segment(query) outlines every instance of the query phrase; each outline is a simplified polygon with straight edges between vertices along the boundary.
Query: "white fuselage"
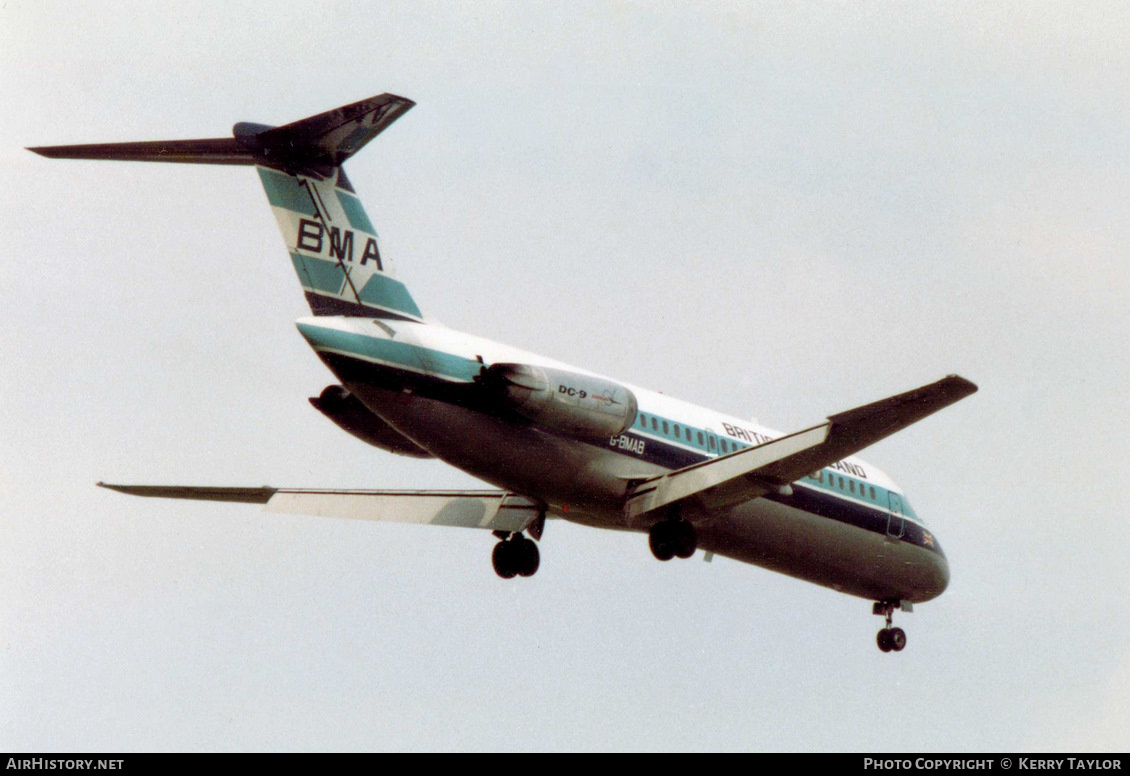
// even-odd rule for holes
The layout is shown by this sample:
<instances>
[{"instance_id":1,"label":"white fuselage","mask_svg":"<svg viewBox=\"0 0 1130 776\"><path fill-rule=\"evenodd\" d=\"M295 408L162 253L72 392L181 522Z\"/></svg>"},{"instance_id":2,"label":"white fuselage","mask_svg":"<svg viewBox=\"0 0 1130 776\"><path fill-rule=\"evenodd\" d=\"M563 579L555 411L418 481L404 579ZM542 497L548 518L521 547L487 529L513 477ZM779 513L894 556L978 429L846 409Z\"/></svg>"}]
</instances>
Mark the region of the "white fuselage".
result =
<instances>
[{"instance_id":1,"label":"white fuselage","mask_svg":"<svg viewBox=\"0 0 1130 776\"><path fill-rule=\"evenodd\" d=\"M606 440L580 440L499 414L477 398L476 379L486 365L516 362L588 375L592 373L521 350L433 324L354 317L313 317L298 321L300 331L347 388L391 426L436 457L494 485L545 503L550 515L602 528L646 531L656 518L636 524L626 517L623 503L631 482L759 444L780 436L773 430L641 388L627 385L638 401L638 418L631 428ZM700 548L873 600L926 601L941 594L949 580L948 564L937 540L916 518L900 489L881 471L859 459L849 458L792 484L792 494L770 495L721 510L692 510L684 516L695 524Z\"/></svg>"}]
</instances>

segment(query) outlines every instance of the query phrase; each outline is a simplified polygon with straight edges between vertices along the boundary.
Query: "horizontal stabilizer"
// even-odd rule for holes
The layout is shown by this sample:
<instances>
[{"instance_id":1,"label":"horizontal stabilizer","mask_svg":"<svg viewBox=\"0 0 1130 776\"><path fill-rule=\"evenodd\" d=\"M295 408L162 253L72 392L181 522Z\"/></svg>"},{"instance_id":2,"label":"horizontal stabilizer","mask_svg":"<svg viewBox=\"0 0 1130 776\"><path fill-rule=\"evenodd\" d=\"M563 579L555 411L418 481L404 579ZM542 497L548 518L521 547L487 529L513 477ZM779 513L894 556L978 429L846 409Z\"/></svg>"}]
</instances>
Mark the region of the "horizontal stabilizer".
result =
<instances>
[{"instance_id":1,"label":"horizontal stabilizer","mask_svg":"<svg viewBox=\"0 0 1130 776\"><path fill-rule=\"evenodd\" d=\"M630 491L625 509L629 518L634 519L684 500L694 498L709 509L717 509L781 490L790 483L851 455L977 391L977 385L956 375L951 375L935 383L829 417L826 423L750 448L641 481Z\"/></svg>"},{"instance_id":2,"label":"horizontal stabilizer","mask_svg":"<svg viewBox=\"0 0 1130 776\"><path fill-rule=\"evenodd\" d=\"M117 485L98 482L98 486L137 496L264 504L267 512L363 520L468 527L514 532L523 531L540 516L539 506L531 499L500 491L403 491L306 489L259 487L226 487Z\"/></svg>"},{"instance_id":3,"label":"horizontal stabilizer","mask_svg":"<svg viewBox=\"0 0 1130 776\"><path fill-rule=\"evenodd\" d=\"M27 149L42 156L50 158L136 161L241 165L251 165L256 163L255 157L233 138L133 142L32 147Z\"/></svg>"},{"instance_id":4,"label":"horizontal stabilizer","mask_svg":"<svg viewBox=\"0 0 1130 776\"><path fill-rule=\"evenodd\" d=\"M133 142L33 147L28 149L45 157L59 158L243 165L262 165L291 173L326 178L339 166L414 105L413 101L391 94L383 94L279 127L242 122L235 125L232 138Z\"/></svg>"},{"instance_id":5,"label":"horizontal stabilizer","mask_svg":"<svg viewBox=\"0 0 1130 776\"><path fill-rule=\"evenodd\" d=\"M260 487L216 487L121 485L98 482L98 486L130 495L145 497L170 498L266 504L278 489L266 486Z\"/></svg>"}]
</instances>

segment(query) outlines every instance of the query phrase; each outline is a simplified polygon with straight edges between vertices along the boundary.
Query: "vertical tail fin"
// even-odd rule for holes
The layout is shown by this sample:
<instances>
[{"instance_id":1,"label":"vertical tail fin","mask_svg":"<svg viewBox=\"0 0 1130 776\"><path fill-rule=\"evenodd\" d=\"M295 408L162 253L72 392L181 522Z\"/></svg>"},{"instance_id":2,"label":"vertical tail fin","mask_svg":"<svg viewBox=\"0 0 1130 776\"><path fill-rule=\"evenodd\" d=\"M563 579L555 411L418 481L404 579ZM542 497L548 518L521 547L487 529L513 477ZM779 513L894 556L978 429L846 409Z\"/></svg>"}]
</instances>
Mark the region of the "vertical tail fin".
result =
<instances>
[{"instance_id":1,"label":"vertical tail fin","mask_svg":"<svg viewBox=\"0 0 1130 776\"><path fill-rule=\"evenodd\" d=\"M340 165L414 105L412 101L388 93L279 127L242 123L234 125L232 138L39 147L28 149L47 157L247 165L255 165L277 220L301 284L314 315L388 316L420 321L422 314L404 284L395 279L378 247L376 231Z\"/></svg>"},{"instance_id":2,"label":"vertical tail fin","mask_svg":"<svg viewBox=\"0 0 1130 776\"><path fill-rule=\"evenodd\" d=\"M352 315L370 317L392 316L417 320L422 318L421 312L405 286L393 276L385 259L380 252L374 227L340 167L335 168L333 178L321 179L293 174L259 165L258 173L275 215L309 305L315 315Z\"/></svg>"}]
</instances>

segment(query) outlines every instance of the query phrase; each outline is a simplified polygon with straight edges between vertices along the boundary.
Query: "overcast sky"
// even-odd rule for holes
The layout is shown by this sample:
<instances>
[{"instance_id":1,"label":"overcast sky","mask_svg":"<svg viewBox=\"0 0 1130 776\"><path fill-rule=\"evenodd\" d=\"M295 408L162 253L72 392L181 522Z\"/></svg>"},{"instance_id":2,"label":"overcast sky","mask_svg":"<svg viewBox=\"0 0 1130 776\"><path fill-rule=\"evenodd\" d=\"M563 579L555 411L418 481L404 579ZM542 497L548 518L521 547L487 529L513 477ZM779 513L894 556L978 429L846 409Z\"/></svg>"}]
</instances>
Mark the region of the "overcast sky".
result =
<instances>
[{"instance_id":1,"label":"overcast sky","mask_svg":"<svg viewBox=\"0 0 1130 776\"><path fill-rule=\"evenodd\" d=\"M343 749L1124 750L1130 747L1130 524L1126 512L1130 297L1130 20L1124 3L813 4L657 3L106 4L8 0L0 9L0 218L6 271L0 277L0 750L339 750ZM307 310L258 178L246 168L50 161L21 150L27 145L225 136L237 120L281 124L389 90L419 104L347 166L392 259L424 310L451 325L788 431L955 372L981 385L977 394L862 454L894 477L943 543L953 568L950 590L895 621L909 633L904 653L879 653L870 603L729 560L656 563L644 537L550 523L536 577L502 582L491 570L486 532L265 515L257 507L141 500L94 488L94 482L422 488L474 486L447 465L399 458L354 441L306 403L333 379L292 326Z\"/></svg>"}]
</instances>

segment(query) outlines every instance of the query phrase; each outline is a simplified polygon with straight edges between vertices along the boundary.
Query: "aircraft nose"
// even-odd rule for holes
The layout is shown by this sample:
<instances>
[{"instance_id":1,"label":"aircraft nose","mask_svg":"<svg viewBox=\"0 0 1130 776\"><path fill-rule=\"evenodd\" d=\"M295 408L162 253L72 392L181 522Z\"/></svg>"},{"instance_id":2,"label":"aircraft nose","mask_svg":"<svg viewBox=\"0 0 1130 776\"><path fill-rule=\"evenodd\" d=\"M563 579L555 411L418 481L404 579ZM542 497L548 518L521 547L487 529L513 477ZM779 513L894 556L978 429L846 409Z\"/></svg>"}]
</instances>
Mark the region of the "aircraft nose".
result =
<instances>
[{"instance_id":1,"label":"aircraft nose","mask_svg":"<svg viewBox=\"0 0 1130 776\"><path fill-rule=\"evenodd\" d=\"M947 558L941 552L930 552L926 560L918 564L919 575L918 580L919 602L928 601L941 595L947 589L950 579L950 570Z\"/></svg>"},{"instance_id":2,"label":"aircraft nose","mask_svg":"<svg viewBox=\"0 0 1130 776\"><path fill-rule=\"evenodd\" d=\"M948 586L950 579L950 568L947 560L944 555L938 554L934 563L937 582L937 594L940 595Z\"/></svg>"},{"instance_id":3,"label":"aircraft nose","mask_svg":"<svg viewBox=\"0 0 1130 776\"><path fill-rule=\"evenodd\" d=\"M911 531L912 541L926 551L919 556L924 559L919 561L920 577L923 593L927 596L924 600L932 599L942 594L948 586L950 579L950 569L948 561L937 536L931 531L923 526L916 526ZM921 532L920 538L914 534Z\"/></svg>"}]
</instances>

